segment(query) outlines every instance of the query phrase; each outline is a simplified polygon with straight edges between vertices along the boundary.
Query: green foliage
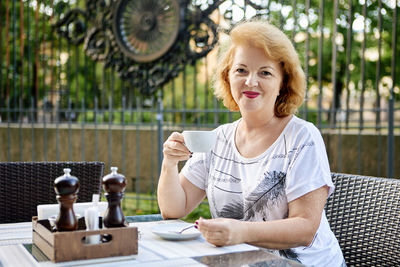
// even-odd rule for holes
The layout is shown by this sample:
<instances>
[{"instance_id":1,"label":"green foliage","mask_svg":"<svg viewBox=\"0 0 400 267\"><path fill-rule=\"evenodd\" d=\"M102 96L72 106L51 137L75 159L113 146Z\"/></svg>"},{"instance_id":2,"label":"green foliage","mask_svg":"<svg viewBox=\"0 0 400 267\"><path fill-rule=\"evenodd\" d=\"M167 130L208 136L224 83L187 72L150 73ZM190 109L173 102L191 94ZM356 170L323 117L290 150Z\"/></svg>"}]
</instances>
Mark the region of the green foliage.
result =
<instances>
[{"instance_id":1,"label":"green foliage","mask_svg":"<svg viewBox=\"0 0 400 267\"><path fill-rule=\"evenodd\" d=\"M315 125L319 124L318 123L318 110L314 108L308 108L306 116L306 120L313 123ZM304 109L301 108L300 107L298 116L302 118L304 117ZM326 119L322 119L321 123L322 125L326 125L327 123Z\"/></svg>"},{"instance_id":2,"label":"green foliage","mask_svg":"<svg viewBox=\"0 0 400 267\"><path fill-rule=\"evenodd\" d=\"M130 192L126 192L124 198L122 202L122 208L125 216L139 215L148 214L155 214L160 213L157 202L156 197L150 194L142 194L138 195L135 193ZM200 217L207 218L211 218L208 202L204 201L195 209L188 215L181 219L188 222L193 222Z\"/></svg>"},{"instance_id":3,"label":"green foliage","mask_svg":"<svg viewBox=\"0 0 400 267\"><path fill-rule=\"evenodd\" d=\"M0 6L1 39L0 52L1 57L0 84L0 105L5 106L7 97L11 104L26 107L43 107L46 103L43 99L51 100L53 106L58 106L62 109L75 109L78 121L94 121L93 111L80 112L82 106L87 110L100 109L104 111L108 109L128 109L129 115L103 112L98 119L103 122L122 123L155 121L156 100L141 96L137 88L131 88L129 82L121 81L116 71L90 59L85 54L83 44L76 46L70 43L55 30L54 24L72 8L85 8L85 1L77 1L72 4L67 0L55 1L40 1L40 8L36 9L33 1L1 1ZM303 1L290 2L286 1L274 1L270 6L276 6L268 14L268 19L283 29L288 36L294 38L294 43L304 67L308 66L309 87L318 83L318 68L321 68L321 84L332 88L332 50L336 48L336 76L337 94L340 95L346 86L346 71L349 63L350 80L355 87L353 95L365 87L368 91L376 90L377 67L378 59L370 55L377 53L379 38L381 38L380 60L381 64L380 77L390 77L392 72L391 63L393 52L399 57L400 41L394 49L392 42L393 35L400 35L400 27L397 27L398 32L393 32L393 1L382 1L381 28L379 30L378 1L353 1L351 18L353 29L350 40L347 36L349 30L348 21L350 7L348 1L338 1L338 19L334 20L334 2L325 0L323 8L323 18L320 12L320 1L312 0L308 12ZM214 98L212 91L211 77L201 71L205 66L203 60L191 65L187 65L177 78L165 85L162 89L166 122L177 124L211 124L228 122L237 118L239 114L227 115L220 110L226 110L221 103ZM296 38L300 32L305 34L308 29L309 36L308 62L305 62L306 48L306 38ZM292 25L295 14L297 23L307 18L306 11L311 24L298 23L294 29ZM364 42L363 22L364 2L366 3L366 29ZM336 47L332 44L334 26L338 29ZM22 23L20 16L20 4L24 5ZM400 68L396 67L394 77L400 76ZM322 39L322 55L318 54L320 41ZM349 57L347 58L347 44L351 41ZM203 110L217 110L217 113L207 113ZM396 79L396 86L400 87L400 79ZM142 111L136 110L140 106L146 107ZM397 92L394 97L397 101L400 97ZM322 18L323 27L318 28ZM130 113L141 113L133 117ZM318 64L320 56L323 64ZM389 90L389 84L384 90ZM385 97L388 92L382 92ZM283 9L289 10L286 14ZM363 46L366 51L363 55Z\"/></svg>"},{"instance_id":4,"label":"green foliage","mask_svg":"<svg viewBox=\"0 0 400 267\"><path fill-rule=\"evenodd\" d=\"M211 218L211 214L209 208L209 206L207 202L202 202L197 208L193 210L190 214L183 218L183 220L189 222L193 222L197 220L197 219L201 217L207 219Z\"/></svg>"},{"instance_id":5,"label":"green foliage","mask_svg":"<svg viewBox=\"0 0 400 267\"><path fill-rule=\"evenodd\" d=\"M155 196L142 194L140 195L130 192L126 192L124 198L122 202L122 207L124 214L124 215L128 216L135 215L150 214L154 214L159 213L158 205Z\"/></svg>"}]
</instances>

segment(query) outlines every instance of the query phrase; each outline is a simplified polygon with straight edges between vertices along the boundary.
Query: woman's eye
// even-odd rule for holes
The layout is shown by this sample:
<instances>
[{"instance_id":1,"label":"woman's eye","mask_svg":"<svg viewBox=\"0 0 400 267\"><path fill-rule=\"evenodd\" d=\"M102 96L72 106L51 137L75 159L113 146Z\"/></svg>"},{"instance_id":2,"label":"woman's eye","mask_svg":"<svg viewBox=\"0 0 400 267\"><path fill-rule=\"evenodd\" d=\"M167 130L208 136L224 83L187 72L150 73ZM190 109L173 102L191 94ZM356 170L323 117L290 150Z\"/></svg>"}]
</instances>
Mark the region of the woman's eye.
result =
<instances>
[{"instance_id":1,"label":"woman's eye","mask_svg":"<svg viewBox=\"0 0 400 267\"><path fill-rule=\"evenodd\" d=\"M260 73L264 76L268 76L272 74L271 73L267 71L263 71Z\"/></svg>"},{"instance_id":2,"label":"woman's eye","mask_svg":"<svg viewBox=\"0 0 400 267\"><path fill-rule=\"evenodd\" d=\"M245 73L246 72L245 69L241 68L238 68L236 71L236 72L241 73Z\"/></svg>"}]
</instances>

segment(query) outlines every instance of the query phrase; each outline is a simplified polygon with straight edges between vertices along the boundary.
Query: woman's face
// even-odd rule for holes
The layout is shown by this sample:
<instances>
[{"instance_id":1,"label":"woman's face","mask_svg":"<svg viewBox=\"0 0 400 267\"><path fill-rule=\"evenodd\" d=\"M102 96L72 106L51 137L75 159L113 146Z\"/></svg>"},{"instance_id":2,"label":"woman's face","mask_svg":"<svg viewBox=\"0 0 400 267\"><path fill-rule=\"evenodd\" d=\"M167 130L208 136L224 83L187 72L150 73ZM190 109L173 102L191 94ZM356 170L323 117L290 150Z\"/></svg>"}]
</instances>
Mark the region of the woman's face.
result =
<instances>
[{"instance_id":1,"label":"woman's face","mask_svg":"<svg viewBox=\"0 0 400 267\"><path fill-rule=\"evenodd\" d=\"M229 72L229 80L231 88L231 92L234 99L238 105L241 113L248 112L269 112L266 114L273 114L275 101L279 93L283 77L281 66L278 62L267 57L263 49L252 46L238 46L235 51L232 66Z\"/></svg>"}]
</instances>

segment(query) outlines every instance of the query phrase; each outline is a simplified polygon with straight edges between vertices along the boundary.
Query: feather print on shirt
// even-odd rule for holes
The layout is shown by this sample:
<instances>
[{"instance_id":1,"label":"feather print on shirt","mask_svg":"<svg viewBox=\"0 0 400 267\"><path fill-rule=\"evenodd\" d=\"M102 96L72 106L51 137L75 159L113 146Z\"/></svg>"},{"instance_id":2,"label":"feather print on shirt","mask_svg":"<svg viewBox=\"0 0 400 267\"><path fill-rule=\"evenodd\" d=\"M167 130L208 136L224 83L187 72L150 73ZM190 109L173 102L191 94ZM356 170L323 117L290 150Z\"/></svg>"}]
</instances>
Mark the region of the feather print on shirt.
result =
<instances>
[{"instance_id":1,"label":"feather print on shirt","mask_svg":"<svg viewBox=\"0 0 400 267\"><path fill-rule=\"evenodd\" d=\"M286 200L285 185L286 177L286 173L273 171L264 173L264 177L259 184L249 195L245 197L245 215L244 220L254 221L258 221L262 220L265 221L272 220L275 218L271 218L270 212L282 204L287 205ZM279 254L295 261L299 261L298 256L292 249L286 249L284 250L280 250ZM284 216L284 219L288 217L287 212Z\"/></svg>"},{"instance_id":2,"label":"feather print on shirt","mask_svg":"<svg viewBox=\"0 0 400 267\"><path fill-rule=\"evenodd\" d=\"M278 204L286 200L285 187L286 173L273 171L271 172L266 172L258 185L251 193L244 197L244 210L245 208L244 220L255 221L264 221L271 220L273 216L269 216L270 209L276 208Z\"/></svg>"},{"instance_id":3,"label":"feather print on shirt","mask_svg":"<svg viewBox=\"0 0 400 267\"><path fill-rule=\"evenodd\" d=\"M225 205L219 213L220 216L224 218L229 218L241 220L243 219L243 202L235 202L228 205Z\"/></svg>"}]
</instances>

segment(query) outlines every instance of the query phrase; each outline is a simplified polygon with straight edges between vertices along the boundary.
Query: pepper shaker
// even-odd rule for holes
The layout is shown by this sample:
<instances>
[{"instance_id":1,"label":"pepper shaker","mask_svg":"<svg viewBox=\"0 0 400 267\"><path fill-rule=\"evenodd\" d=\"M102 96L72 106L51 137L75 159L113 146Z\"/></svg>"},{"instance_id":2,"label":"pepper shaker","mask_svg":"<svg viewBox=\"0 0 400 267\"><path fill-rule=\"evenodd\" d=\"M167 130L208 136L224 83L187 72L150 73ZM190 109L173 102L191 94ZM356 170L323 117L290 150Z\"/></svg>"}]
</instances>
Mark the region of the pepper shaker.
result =
<instances>
[{"instance_id":1,"label":"pepper shaker","mask_svg":"<svg viewBox=\"0 0 400 267\"><path fill-rule=\"evenodd\" d=\"M54 188L57 195L57 200L60 206L60 210L55 222L55 227L57 231L72 231L78 229L78 221L75 215L73 208L73 204L76 200L80 185L78 178L71 175L71 169L65 167L64 171L64 175L59 177L55 179L54 184Z\"/></svg>"},{"instance_id":2,"label":"pepper shaker","mask_svg":"<svg viewBox=\"0 0 400 267\"><path fill-rule=\"evenodd\" d=\"M108 228L117 227L125 227L125 218L121 206L121 199L123 198L126 185L126 181L125 177L117 172L118 168L116 167L111 167L111 173L103 177L102 182L103 188L105 192L105 196L108 202L108 206L103 219L104 226Z\"/></svg>"}]
</instances>

